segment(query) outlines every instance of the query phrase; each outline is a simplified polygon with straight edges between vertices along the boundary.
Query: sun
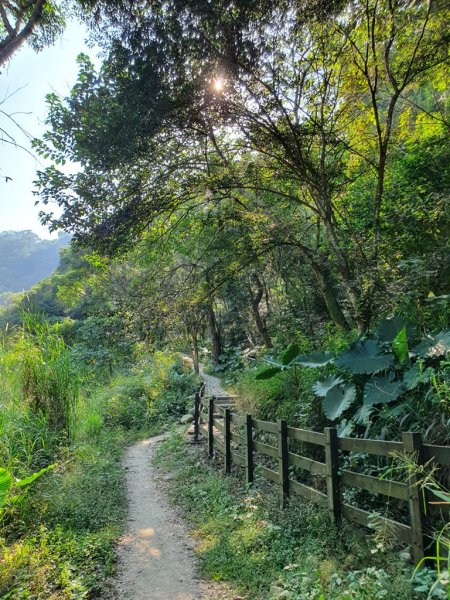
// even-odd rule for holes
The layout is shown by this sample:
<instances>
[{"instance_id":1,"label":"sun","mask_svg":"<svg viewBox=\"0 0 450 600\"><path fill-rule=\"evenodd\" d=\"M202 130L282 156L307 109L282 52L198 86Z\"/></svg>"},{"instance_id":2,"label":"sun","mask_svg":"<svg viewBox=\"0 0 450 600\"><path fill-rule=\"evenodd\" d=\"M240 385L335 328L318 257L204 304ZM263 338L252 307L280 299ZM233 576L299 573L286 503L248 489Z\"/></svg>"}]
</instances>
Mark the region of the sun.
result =
<instances>
[{"instance_id":1,"label":"sun","mask_svg":"<svg viewBox=\"0 0 450 600\"><path fill-rule=\"evenodd\" d=\"M213 80L213 88L215 92L219 93L223 91L225 84L224 80L222 78L218 77Z\"/></svg>"}]
</instances>

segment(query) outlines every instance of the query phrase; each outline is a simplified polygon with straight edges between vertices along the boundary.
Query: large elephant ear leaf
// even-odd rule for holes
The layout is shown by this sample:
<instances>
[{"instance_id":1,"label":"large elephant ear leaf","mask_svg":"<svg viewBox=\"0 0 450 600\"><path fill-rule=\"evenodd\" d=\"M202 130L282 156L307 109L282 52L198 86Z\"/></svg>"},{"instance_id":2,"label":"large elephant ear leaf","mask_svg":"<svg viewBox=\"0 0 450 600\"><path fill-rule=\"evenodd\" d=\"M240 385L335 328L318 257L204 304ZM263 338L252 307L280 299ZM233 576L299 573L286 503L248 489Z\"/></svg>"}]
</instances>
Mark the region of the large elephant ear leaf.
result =
<instances>
[{"instance_id":1,"label":"large elephant ear leaf","mask_svg":"<svg viewBox=\"0 0 450 600\"><path fill-rule=\"evenodd\" d=\"M392 402L405 392L405 388L402 381L392 381L390 377L377 376L371 379L366 385L364 391L364 405L368 406L373 405Z\"/></svg>"},{"instance_id":2,"label":"large elephant ear leaf","mask_svg":"<svg viewBox=\"0 0 450 600\"><path fill-rule=\"evenodd\" d=\"M428 367L424 369L420 369L419 365L415 364L403 374L403 383L407 390L411 390L418 386L419 384L430 383L435 373L434 369L432 367Z\"/></svg>"},{"instance_id":3,"label":"large elephant ear leaf","mask_svg":"<svg viewBox=\"0 0 450 600\"><path fill-rule=\"evenodd\" d=\"M329 420L333 421L340 417L345 410L356 400L356 389L354 385L348 385L350 384L342 386L336 386L329 390L327 394L322 401L322 408L325 415Z\"/></svg>"},{"instance_id":4,"label":"large elephant ear leaf","mask_svg":"<svg viewBox=\"0 0 450 600\"><path fill-rule=\"evenodd\" d=\"M273 377L282 371L282 367L271 367L267 369L266 369L255 376L256 381L257 380L264 380L269 379Z\"/></svg>"},{"instance_id":5,"label":"large elephant ear leaf","mask_svg":"<svg viewBox=\"0 0 450 600\"><path fill-rule=\"evenodd\" d=\"M280 362L285 366L290 364L298 355L300 351L300 346L296 343L291 343L287 348L280 356Z\"/></svg>"},{"instance_id":6,"label":"large elephant ear leaf","mask_svg":"<svg viewBox=\"0 0 450 600\"><path fill-rule=\"evenodd\" d=\"M0 509L5 502L8 493L14 482L14 480L10 472L4 468L0 468Z\"/></svg>"},{"instance_id":7,"label":"large elephant ear leaf","mask_svg":"<svg viewBox=\"0 0 450 600\"><path fill-rule=\"evenodd\" d=\"M394 317L385 319L378 324L375 331L376 336L383 342L389 343L393 341L403 328L405 328L405 332L408 339L415 335L415 331L414 327L399 316L394 316Z\"/></svg>"},{"instance_id":8,"label":"large elephant ear leaf","mask_svg":"<svg viewBox=\"0 0 450 600\"><path fill-rule=\"evenodd\" d=\"M413 350L414 353L423 358L439 357L444 356L450 352L450 331L446 330L434 335L427 335L422 342L417 345Z\"/></svg>"},{"instance_id":9,"label":"large elephant ear leaf","mask_svg":"<svg viewBox=\"0 0 450 600\"><path fill-rule=\"evenodd\" d=\"M316 382L313 386L313 391L317 396L321 397L325 397L331 389L338 385L343 383L342 377L330 376Z\"/></svg>"},{"instance_id":10,"label":"large elephant ear leaf","mask_svg":"<svg viewBox=\"0 0 450 600\"><path fill-rule=\"evenodd\" d=\"M293 361L295 364L299 364L306 367L315 368L324 366L333 362L334 360L333 354L330 352L318 351L299 356Z\"/></svg>"},{"instance_id":11,"label":"large elephant ear leaf","mask_svg":"<svg viewBox=\"0 0 450 600\"><path fill-rule=\"evenodd\" d=\"M389 353L384 353L380 344L374 340L366 340L358 342L351 348L343 352L336 358L335 363L339 366L348 370L354 374L367 374L376 373L387 369L394 363L394 356Z\"/></svg>"}]
</instances>

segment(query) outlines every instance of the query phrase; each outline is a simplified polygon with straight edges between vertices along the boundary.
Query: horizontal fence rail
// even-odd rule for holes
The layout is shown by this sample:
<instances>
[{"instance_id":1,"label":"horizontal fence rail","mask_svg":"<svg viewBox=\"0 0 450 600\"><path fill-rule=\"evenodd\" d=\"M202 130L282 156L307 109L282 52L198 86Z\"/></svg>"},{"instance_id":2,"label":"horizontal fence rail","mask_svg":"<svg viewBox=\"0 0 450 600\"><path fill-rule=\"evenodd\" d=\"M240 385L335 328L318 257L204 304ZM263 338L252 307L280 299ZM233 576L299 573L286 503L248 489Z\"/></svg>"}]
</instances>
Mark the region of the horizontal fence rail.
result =
<instances>
[{"instance_id":1,"label":"horizontal fence rail","mask_svg":"<svg viewBox=\"0 0 450 600\"><path fill-rule=\"evenodd\" d=\"M224 403L224 397L220 397L220 405L216 405L215 397L210 398L205 407L205 387L201 386L195 396L194 415L194 442L200 434L207 438L209 456L213 457L218 452L223 456L225 473L230 473L233 464L245 470L246 483L251 484L258 475L276 484L279 490L280 504L283 508L287 499L292 493L311 502L327 506L332 522L339 523L341 516L364 527L370 525L374 514L344 502L342 498L342 486L360 489L398 501L408 508L409 524L401 523L393 519L377 516L377 521L388 528L401 541L410 545L416 562L423 558L426 544L426 524L422 495L416 474L410 474L406 482L382 478L353 471L340 465L346 453L361 453L384 457L394 457L399 454L408 454L410 460L419 467L428 461L445 466L450 466L450 447L423 444L419 433L403 432L402 441L392 441L338 437L336 428L325 428L323 433L291 427L282 419L275 423L252 418L251 414L243 415L233 413ZM290 449L290 442L300 442L317 447L324 462L297 453ZM319 490L293 478L292 467L302 470L317 478ZM265 432L264 443L254 438L259 432ZM313 486L317 480L313 478Z\"/></svg>"}]
</instances>

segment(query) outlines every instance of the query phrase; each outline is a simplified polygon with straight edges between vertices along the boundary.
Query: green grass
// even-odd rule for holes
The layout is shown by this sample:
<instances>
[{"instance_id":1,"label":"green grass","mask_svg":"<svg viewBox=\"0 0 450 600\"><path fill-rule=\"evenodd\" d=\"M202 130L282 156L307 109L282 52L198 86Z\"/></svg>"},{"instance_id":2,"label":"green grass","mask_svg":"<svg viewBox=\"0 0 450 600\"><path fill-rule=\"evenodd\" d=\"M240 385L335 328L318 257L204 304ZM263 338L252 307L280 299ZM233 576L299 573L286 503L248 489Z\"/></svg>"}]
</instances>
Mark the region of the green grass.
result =
<instances>
[{"instance_id":1,"label":"green grass","mask_svg":"<svg viewBox=\"0 0 450 600\"><path fill-rule=\"evenodd\" d=\"M278 509L278 499L273 487L256 485L250 491L238 475L224 476L206 459L202 448L187 446L181 434L174 434L158 447L155 464L175 475L170 481L169 492L174 502L181 507L192 528L198 543L197 549L200 572L205 577L229 582L250 600L274 598L290 598L294 600L357 600L385 598L399 600L410 600L415 597L408 579L413 569L402 567L395 554L373 554L363 534L344 522L339 530L330 524L327 511L295 497L284 511Z\"/></svg>"},{"instance_id":2,"label":"green grass","mask_svg":"<svg viewBox=\"0 0 450 600\"><path fill-rule=\"evenodd\" d=\"M65 429L54 427L46 410L36 409L32 398L24 397L21 383L20 356L22 346L11 337L0 345L0 465L9 469L15 477L23 477L51 463L57 463L57 467L32 484L16 503L10 504L0 517L0 600L61 600L110 597L110 577L115 571L114 546L124 527L126 512L125 478L121 460L125 447L135 441L160 432L166 423L172 422L184 411L196 380L183 371L177 357L160 353L141 361L130 372L118 375L108 385L82 393L73 408L71 436ZM55 396L53 406L61 406Z\"/></svg>"}]
</instances>

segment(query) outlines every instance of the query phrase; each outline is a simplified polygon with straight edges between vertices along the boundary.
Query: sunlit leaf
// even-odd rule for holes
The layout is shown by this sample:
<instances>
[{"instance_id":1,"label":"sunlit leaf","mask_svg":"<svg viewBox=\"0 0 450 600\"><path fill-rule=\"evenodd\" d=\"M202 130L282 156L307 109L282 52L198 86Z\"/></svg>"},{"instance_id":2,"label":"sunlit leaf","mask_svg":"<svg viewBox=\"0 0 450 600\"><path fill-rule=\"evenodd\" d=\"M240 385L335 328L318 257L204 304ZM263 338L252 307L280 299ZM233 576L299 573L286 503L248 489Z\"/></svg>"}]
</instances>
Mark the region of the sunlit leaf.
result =
<instances>
[{"instance_id":1,"label":"sunlit leaf","mask_svg":"<svg viewBox=\"0 0 450 600\"><path fill-rule=\"evenodd\" d=\"M408 341L406 331L406 327L403 327L398 333L395 337L392 343L393 352L398 361L401 363L405 362L408 359L409 353Z\"/></svg>"},{"instance_id":2,"label":"sunlit leaf","mask_svg":"<svg viewBox=\"0 0 450 600\"><path fill-rule=\"evenodd\" d=\"M413 350L414 353L424 358L438 357L443 356L450 352L450 331L446 330L434 335L427 335L422 342L417 345Z\"/></svg>"},{"instance_id":3,"label":"sunlit leaf","mask_svg":"<svg viewBox=\"0 0 450 600\"><path fill-rule=\"evenodd\" d=\"M4 468L0 468L0 507L2 507L5 501L7 495L14 482L14 480L10 472Z\"/></svg>"}]
</instances>

